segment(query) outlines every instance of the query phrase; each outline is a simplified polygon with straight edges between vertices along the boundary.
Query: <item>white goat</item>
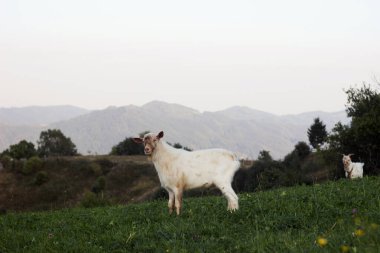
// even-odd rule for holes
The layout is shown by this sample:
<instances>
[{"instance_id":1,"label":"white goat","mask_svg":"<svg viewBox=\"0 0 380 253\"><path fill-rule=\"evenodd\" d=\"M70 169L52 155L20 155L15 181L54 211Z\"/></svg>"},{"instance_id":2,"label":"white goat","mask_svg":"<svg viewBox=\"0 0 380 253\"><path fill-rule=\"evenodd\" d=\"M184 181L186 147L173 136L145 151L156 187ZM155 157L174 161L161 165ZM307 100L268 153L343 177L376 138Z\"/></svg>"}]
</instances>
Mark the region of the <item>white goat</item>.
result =
<instances>
[{"instance_id":1,"label":"white goat","mask_svg":"<svg viewBox=\"0 0 380 253\"><path fill-rule=\"evenodd\" d=\"M344 167L345 172L345 176L350 179L358 178L362 178L363 176L363 169L364 163L353 163L351 160L351 156L354 154L344 155L343 153L343 157L342 159Z\"/></svg>"},{"instance_id":2,"label":"white goat","mask_svg":"<svg viewBox=\"0 0 380 253\"><path fill-rule=\"evenodd\" d=\"M211 149L195 151L190 152L185 150L173 148L161 139L164 134L162 131L157 135L150 133L146 134L143 138L132 138L137 143L143 143L145 154L149 156L155 167L162 187L165 188L169 195L168 205L170 214L172 213L175 206L177 215L179 215L181 210L183 190L203 187L207 187L214 185L219 188L228 201L228 206L227 210L234 211L238 209L238 198L231 186L232 179L235 173L240 167L240 163L235 155L229 151L222 149Z\"/></svg>"}]
</instances>

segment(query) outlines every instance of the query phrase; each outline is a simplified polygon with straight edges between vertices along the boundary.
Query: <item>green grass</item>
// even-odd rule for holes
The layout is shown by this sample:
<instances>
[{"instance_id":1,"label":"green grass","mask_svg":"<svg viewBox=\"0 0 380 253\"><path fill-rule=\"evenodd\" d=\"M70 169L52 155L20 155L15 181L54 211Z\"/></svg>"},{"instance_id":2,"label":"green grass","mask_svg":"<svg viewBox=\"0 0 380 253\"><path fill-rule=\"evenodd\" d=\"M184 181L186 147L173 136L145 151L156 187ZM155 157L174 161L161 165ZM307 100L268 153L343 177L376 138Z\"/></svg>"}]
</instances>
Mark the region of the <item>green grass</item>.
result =
<instances>
[{"instance_id":1,"label":"green grass","mask_svg":"<svg viewBox=\"0 0 380 253\"><path fill-rule=\"evenodd\" d=\"M350 252L380 252L380 219L380 177L374 177L352 181L344 180L311 186L301 186L247 194L240 194L240 211L230 214L226 210L226 200L222 197L185 198L183 212L179 217L167 215L167 201L160 201L122 206L89 209L79 208L48 212L24 213L10 213L0 216L0 252L338 252L342 245L350 246ZM316 241L320 236L329 240L325 247L317 246ZM352 236L356 229L361 229L366 233L362 236ZM357 209L358 213L352 214L352 209Z\"/></svg>"}]
</instances>

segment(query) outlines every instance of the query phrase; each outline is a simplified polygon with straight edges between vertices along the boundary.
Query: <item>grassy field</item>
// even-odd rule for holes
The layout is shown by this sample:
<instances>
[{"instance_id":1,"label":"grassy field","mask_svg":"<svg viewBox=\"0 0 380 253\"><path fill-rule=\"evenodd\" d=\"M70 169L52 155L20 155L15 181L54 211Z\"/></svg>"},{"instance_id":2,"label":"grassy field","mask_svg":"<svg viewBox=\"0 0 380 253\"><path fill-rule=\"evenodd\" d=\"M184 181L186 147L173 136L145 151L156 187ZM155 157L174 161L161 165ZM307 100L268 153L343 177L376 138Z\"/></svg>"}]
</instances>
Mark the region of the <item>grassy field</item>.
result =
<instances>
[{"instance_id":1,"label":"grassy field","mask_svg":"<svg viewBox=\"0 0 380 253\"><path fill-rule=\"evenodd\" d=\"M184 200L184 211L179 217L167 213L166 201L157 201L130 205L89 209L83 208L67 209L59 211L27 213L10 213L0 216L0 252L380 252L380 177L372 177L354 181L343 180L311 186L301 186L247 194L240 194L240 210L235 213L227 213L225 199L221 197L188 198Z\"/></svg>"}]
</instances>

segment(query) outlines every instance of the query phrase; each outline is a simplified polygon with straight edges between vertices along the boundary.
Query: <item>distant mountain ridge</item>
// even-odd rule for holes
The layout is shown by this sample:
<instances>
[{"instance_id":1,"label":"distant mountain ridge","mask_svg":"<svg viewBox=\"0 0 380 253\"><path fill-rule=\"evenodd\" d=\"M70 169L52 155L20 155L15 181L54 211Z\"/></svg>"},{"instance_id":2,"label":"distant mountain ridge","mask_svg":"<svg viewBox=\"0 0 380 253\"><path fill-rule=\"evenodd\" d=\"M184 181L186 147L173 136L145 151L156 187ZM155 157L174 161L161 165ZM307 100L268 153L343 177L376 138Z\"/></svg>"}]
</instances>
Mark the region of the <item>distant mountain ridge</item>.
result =
<instances>
[{"instance_id":1,"label":"distant mountain ridge","mask_svg":"<svg viewBox=\"0 0 380 253\"><path fill-rule=\"evenodd\" d=\"M86 109L74 106L66 105L60 106L36 106L20 107L0 108L0 124L7 125L46 125L50 124L54 122L65 120L85 114L91 111Z\"/></svg>"},{"instance_id":2,"label":"distant mountain ridge","mask_svg":"<svg viewBox=\"0 0 380 253\"><path fill-rule=\"evenodd\" d=\"M112 147L127 137L136 135L146 130L154 132L165 130L165 140L171 142L178 142L193 149L210 148L220 147L229 149L241 155L256 158L260 150L268 150L276 158L281 158L292 150L298 141L307 141L307 129L312 124L315 117L320 117L329 130L339 121L343 123L350 122L344 111L334 113L318 112L311 112L295 115L288 115L280 116L256 110L246 107L235 106L222 111L202 113L196 110L182 105L157 101L153 101L140 107L132 105L119 107L109 107L103 110L89 111L70 118L60 119L45 126L37 126L30 124L22 128L0 124L0 150L6 149L10 145L24 139L35 142L38 138L39 131L49 128L60 128L66 136L70 137L82 154L105 154L110 152Z\"/></svg>"}]
</instances>

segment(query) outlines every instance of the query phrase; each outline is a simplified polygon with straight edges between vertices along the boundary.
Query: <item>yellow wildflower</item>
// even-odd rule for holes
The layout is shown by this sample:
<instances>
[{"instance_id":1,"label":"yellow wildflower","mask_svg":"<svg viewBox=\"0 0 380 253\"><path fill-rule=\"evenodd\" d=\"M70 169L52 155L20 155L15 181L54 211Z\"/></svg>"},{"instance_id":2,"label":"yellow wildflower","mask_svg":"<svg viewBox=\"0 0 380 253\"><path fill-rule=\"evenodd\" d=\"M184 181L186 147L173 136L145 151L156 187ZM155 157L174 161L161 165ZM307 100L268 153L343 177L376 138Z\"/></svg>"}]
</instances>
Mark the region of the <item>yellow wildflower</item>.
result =
<instances>
[{"instance_id":1,"label":"yellow wildflower","mask_svg":"<svg viewBox=\"0 0 380 253\"><path fill-rule=\"evenodd\" d=\"M340 252L344 253L348 253L350 250L349 246L345 245L342 245L340 248Z\"/></svg>"},{"instance_id":2,"label":"yellow wildflower","mask_svg":"<svg viewBox=\"0 0 380 253\"><path fill-rule=\"evenodd\" d=\"M322 237L318 237L317 241L316 241L319 246L322 247L326 246L328 242L328 240L326 238Z\"/></svg>"},{"instance_id":3,"label":"yellow wildflower","mask_svg":"<svg viewBox=\"0 0 380 253\"><path fill-rule=\"evenodd\" d=\"M360 237L365 235L365 231L364 230L359 228L360 229L356 229L354 233L355 236Z\"/></svg>"},{"instance_id":4,"label":"yellow wildflower","mask_svg":"<svg viewBox=\"0 0 380 253\"><path fill-rule=\"evenodd\" d=\"M374 230L378 229L379 227L379 225L375 223L371 223L370 226L371 229Z\"/></svg>"},{"instance_id":5,"label":"yellow wildflower","mask_svg":"<svg viewBox=\"0 0 380 253\"><path fill-rule=\"evenodd\" d=\"M360 224L361 226L361 219L359 217L355 217L354 220L355 225L359 226Z\"/></svg>"}]
</instances>

